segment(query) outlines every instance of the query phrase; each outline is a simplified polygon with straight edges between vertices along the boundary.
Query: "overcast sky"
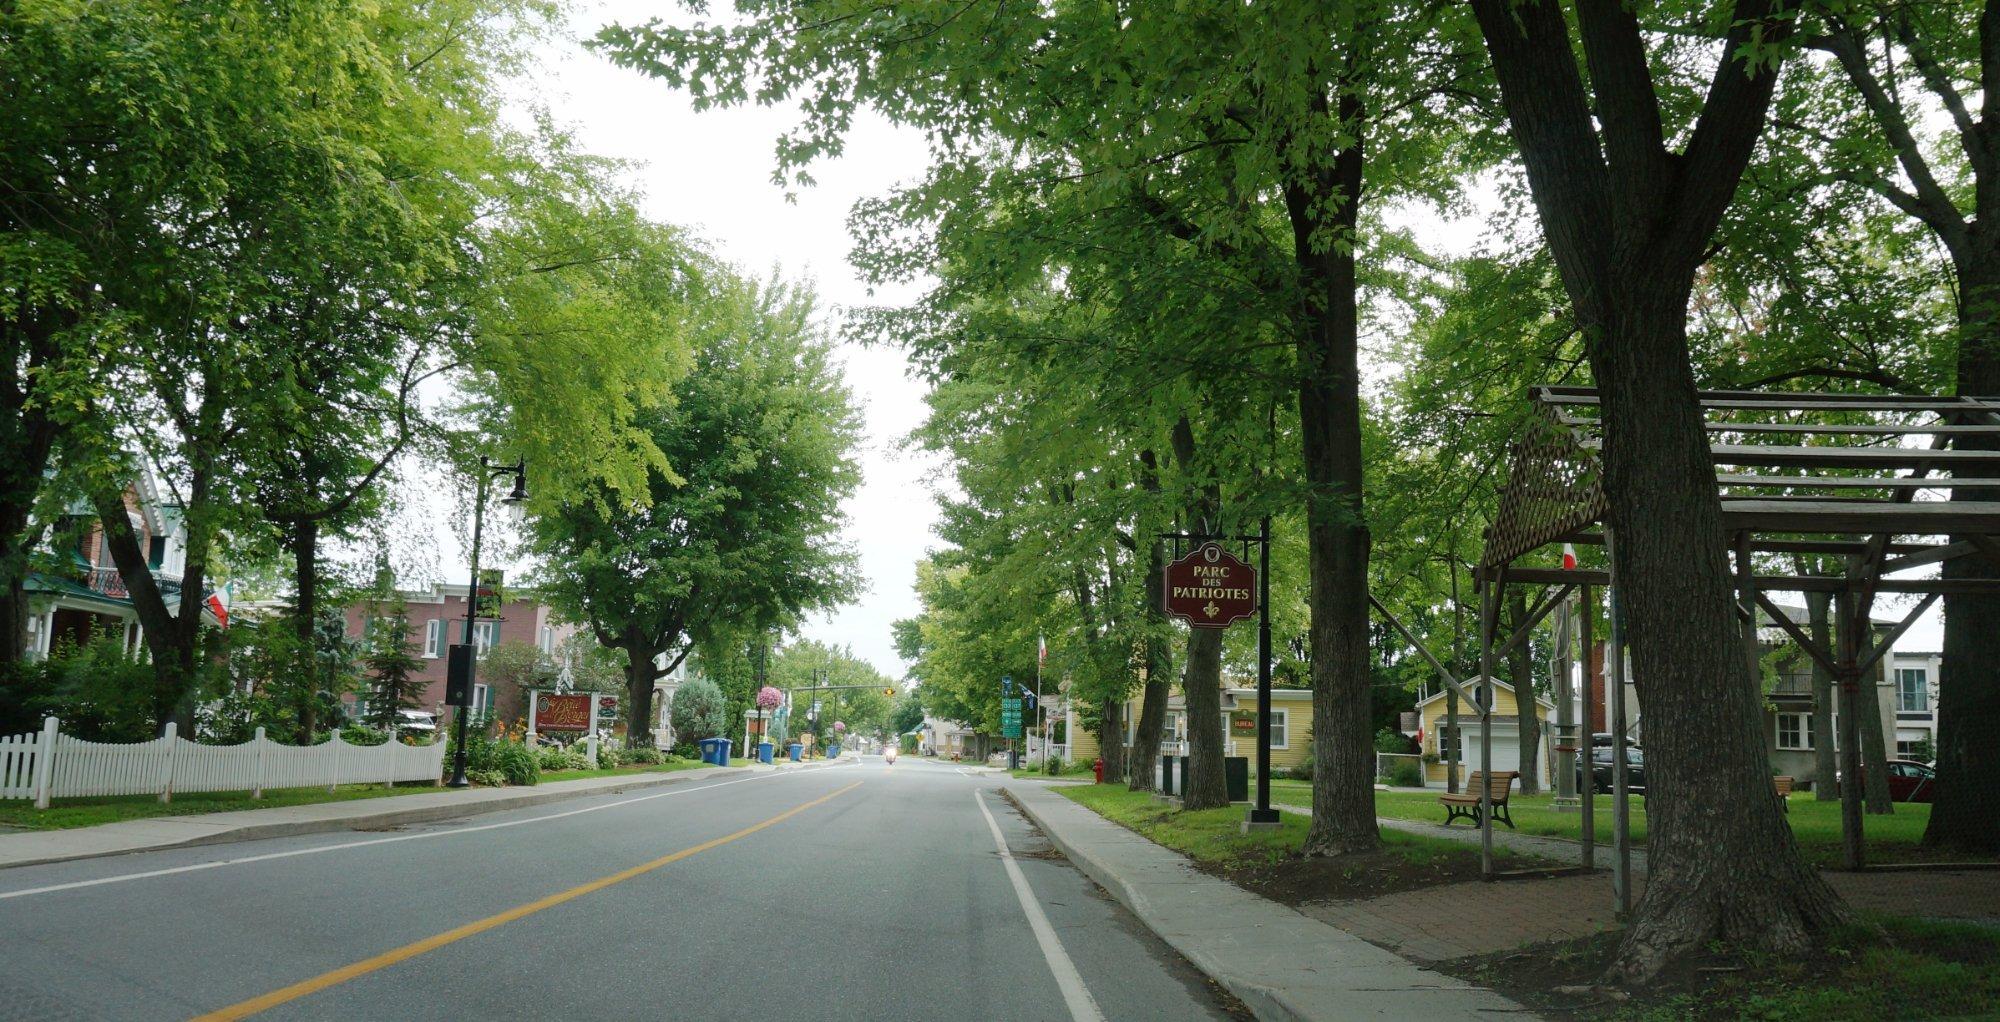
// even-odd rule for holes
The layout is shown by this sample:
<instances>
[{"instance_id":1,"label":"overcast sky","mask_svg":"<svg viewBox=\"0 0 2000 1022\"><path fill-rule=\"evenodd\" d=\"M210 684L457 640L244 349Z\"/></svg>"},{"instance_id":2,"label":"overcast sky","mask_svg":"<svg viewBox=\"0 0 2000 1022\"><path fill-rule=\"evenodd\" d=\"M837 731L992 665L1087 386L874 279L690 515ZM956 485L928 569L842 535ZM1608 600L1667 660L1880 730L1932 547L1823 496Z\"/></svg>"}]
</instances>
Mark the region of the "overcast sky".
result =
<instances>
[{"instance_id":1,"label":"overcast sky","mask_svg":"<svg viewBox=\"0 0 2000 1022\"><path fill-rule=\"evenodd\" d=\"M846 260L850 245L844 221L853 202L921 175L928 163L921 138L869 115L858 119L844 158L815 167L816 187L797 190L794 203L771 180L775 138L794 121L790 111L755 107L695 114L684 95L657 81L617 68L573 42L547 50L537 100L574 129L585 150L638 163L629 182L645 193L648 212L656 219L694 229L725 259L758 276L776 268L788 277L816 280L830 330L845 307L905 302L916 292L869 294ZM807 637L852 646L857 654L896 678L906 669L891 644L890 622L917 613L913 566L936 540L931 527L937 515L924 480L931 467L899 451L899 441L924 415L924 386L907 378L901 352L848 346L841 350L847 381L865 407L867 439L861 458L864 482L848 506L848 538L859 553L868 589L857 602L805 626ZM573 36L584 38L609 21L639 22L651 17L687 20L678 4L654 1L581 4L572 20Z\"/></svg>"}]
</instances>

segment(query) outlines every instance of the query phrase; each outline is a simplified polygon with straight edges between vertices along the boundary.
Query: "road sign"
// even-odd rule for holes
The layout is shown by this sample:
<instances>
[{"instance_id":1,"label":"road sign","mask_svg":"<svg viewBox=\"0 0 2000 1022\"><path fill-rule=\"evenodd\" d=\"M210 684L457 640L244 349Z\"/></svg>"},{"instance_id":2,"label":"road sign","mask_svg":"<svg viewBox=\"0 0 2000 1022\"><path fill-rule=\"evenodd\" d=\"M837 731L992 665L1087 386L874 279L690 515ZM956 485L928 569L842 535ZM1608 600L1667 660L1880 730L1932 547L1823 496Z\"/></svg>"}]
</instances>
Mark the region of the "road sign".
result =
<instances>
[{"instance_id":1,"label":"road sign","mask_svg":"<svg viewBox=\"0 0 2000 1022\"><path fill-rule=\"evenodd\" d=\"M1010 675L1003 675L1002 680L1003 694L1003 698L1011 698L1013 691L1013 683Z\"/></svg>"},{"instance_id":2,"label":"road sign","mask_svg":"<svg viewBox=\"0 0 2000 1022\"><path fill-rule=\"evenodd\" d=\"M1221 628L1256 614L1257 609L1256 570L1227 551L1217 542L1208 540L1168 566L1164 573L1164 607L1169 614L1187 621L1192 627Z\"/></svg>"},{"instance_id":3,"label":"road sign","mask_svg":"<svg viewBox=\"0 0 2000 1022\"><path fill-rule=\"evenodd\" d=\"M1010 738L1019 738L1023 737L1022 724L1022 701L1017 698L1005 698L1002 703L1002 725L1003 737Z\"/></svg>"}]
</instances>

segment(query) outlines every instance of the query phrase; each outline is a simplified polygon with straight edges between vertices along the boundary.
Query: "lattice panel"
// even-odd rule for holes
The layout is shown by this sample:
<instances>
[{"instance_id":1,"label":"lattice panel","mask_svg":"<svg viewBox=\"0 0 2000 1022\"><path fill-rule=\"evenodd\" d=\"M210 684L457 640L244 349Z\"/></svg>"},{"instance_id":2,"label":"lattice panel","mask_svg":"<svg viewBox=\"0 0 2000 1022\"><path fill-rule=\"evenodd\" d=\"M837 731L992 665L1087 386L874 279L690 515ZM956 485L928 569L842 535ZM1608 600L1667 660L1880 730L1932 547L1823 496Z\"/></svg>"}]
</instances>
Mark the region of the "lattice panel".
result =
<instances>
[{"instance_id":1,"label":"lattice panel","mask_svg":"<svg viewBox=\"0 0 2000 1022\"><path fill-rule=\"evenodd\" d=\"M1481 565L1491 570L1599 521L1607 509L1601 486L1601 465L1596 451L1584 446L1582 430L1559 422L1556 407L1540 400L1538 391L1533 415L1510 451L1509 477L1501 493L1495 522L1488 530Z\"/></svg>"}]
</instances>

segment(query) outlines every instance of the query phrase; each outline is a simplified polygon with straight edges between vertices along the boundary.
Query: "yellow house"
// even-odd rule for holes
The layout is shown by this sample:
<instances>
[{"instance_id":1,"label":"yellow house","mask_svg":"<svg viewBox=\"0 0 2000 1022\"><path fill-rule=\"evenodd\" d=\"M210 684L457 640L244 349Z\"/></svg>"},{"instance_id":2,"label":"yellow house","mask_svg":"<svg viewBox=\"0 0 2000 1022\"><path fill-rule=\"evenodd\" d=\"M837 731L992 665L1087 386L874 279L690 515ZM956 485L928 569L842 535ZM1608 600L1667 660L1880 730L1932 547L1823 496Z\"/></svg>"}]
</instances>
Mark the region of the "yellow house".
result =
<instances>
[{"instance_id":1,"label":"yellow house","mask_svg":"<svg viewBox=\"0 0 2000 1022\"><path fill-rule=\"evenodd\" d=\"M1514 689L1505 681L1487 678L1488 684L1475 687L1468 681L1467 686L1479 699L1493 698L1492 733L1492 765L1495 772L1521 770L1519 707ZM1421 727L1421 746L1426 760L1437 759L1424 765L1427 783L1444 784L1453 735L1449 726L1445 695L1442 690L1416 704ZM1463 738L1459 753L1461 780L1480 767L1480 707L1460 701L1458 719ZM1539 760L1542 784L1549 784L1550 748L1545 738L1537 738L1542 744ZM1554 702L1537 694L1535 701L1542 721L1549 721L1555 710Z\"/></svg>"},{"instance_id":2,"label":"yellow house","mask_svg":"<svg viewBox=\"0 0 2000 1022\"><path fill-rule=\"evenodd\" d=\"M1274 771L1291 769L1305 761L1312 732L1313 712L1311 689L1272 688L1273 723L1271 760ZM1224 751L1226 756L1256 756L1256 688L1252 687L1223 687L1222 700L1225 723ZM1069 745L1068 760L1087 765L1101 754L1096 734L1081 725L1072 706L1065 716ZM1184 754L1187 735L1185 705L1180 692L1170 695L1163 732L1163 743L1170 748L1178 745ZM1127 747L1134 739L1143 696L1137 696L1124 703L1122 715Z\"/></svg>"}]
</instances>

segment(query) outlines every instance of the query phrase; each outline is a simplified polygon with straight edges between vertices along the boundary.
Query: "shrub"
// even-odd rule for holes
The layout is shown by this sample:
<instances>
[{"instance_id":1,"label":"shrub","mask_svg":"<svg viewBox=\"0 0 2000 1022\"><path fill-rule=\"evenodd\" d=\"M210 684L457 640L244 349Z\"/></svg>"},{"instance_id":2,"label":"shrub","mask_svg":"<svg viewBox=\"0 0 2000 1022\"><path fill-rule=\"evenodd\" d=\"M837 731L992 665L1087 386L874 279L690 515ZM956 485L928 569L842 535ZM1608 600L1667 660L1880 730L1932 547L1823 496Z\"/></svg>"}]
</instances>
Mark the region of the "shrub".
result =
<instances>
[{"instance_id":1,"label":"shrub","mask_svg":"<svg viewBox=\"0 0 2000 1022\"><path fill-rule=\"evenodd\" d=\"M672 748L672 753L678 760L699 760L699 748L691 741L681 741Z\"/></svg>"},{"instance_id":2,"label":"shrub","mask_svg":"<svg viewBox=\"0 0 2000 1022\"><path fill-rule=\"evenodd\" d=\"M1300 762L1291 769L1291 777L1300 780L1309 781L1313 779L1315 768L1315 756L1312 741L1308 740L1304 749L1304 755Z\"/></svg>"},{"instance_id":3,"label":"shrub","mask_svg":"<svg viewBox=\"0 0 2000 1022\"><path fill-rule=\"evenodd\" d=\"M1392 767L1389 773L1389 783L1396 786L1407 787L1415 787L1422 786L1424 781L1423 772L1419 764L1406 760L1400 760Z\"/></svg>"},{"instance_id":4,"label":"shrub","mask_svg":"<svg viewBox=\"0 0 2000 1022\"><path fill-rule=\"evenodd\" d=\"M719 736L724 729L725 701L719 688L713 681L698 677L681 685L674 695L670 711L670 721L676 735L692 741Z\"/></svg>"},{"instance_id":5,"label":"shrub","mask_svg":"<svg viewBox=\"0 0 2000 1022\"><path fill-rule=\"evenodd\" d=\"M1374 743L1375 751L1383 753L1408 753L1412 744L1411 740L1395 729L1386 727L1379 730L1374 737Z\"/></svg>"},{"instance_id":6,"label":"shrub","mask_svg":"<svg viewBox=\"0 0 2000 1022\"><path fill-rule=\"evenodd\" d=\"M643 747L625 751L622 757L625 761L635 765L657 765L663 763L663 754L657 749L649 747Z\"/></svg>"},{"instance_id":7,"label":"shrub","mask_svg":"<svg viewBox=\"0 0 2000 1022\"><path fill-rule=\"evenodd\" d=\"M1048 775L1061 775L1065 769L1065 764L1062 758L1051 754L1046 761L1043 772Z\"/></svg>"},{"instance_id":8,"label":"shrub","mask_svg":"<svg viewBox=\"0 0 2000 1022\"><path fill-rule=\"evenodd\" d=\"M506 776L501 772L494 770L478 770L468 769L467 774L468 778L473 784L490 787L504 786L508 783Z\"/></svg>"},{"instance_id":9,"label":"shrub","mask_svg":"<svg viewBox=\"0 0 2000 1022\"><path fill-rule=\"evenodd\" d=\"M506 783L517 785L533 785L538 783L540 778L540 761L535 751L520 743L496 742L495 768L504 776Z\"/></svg>"},{"instance_id":10,"label":"shrub","mask_svg":"<svg viewBox=\"0 0 2000 1022\"><path fill-rule=\"evenodd\" d=\"M916 755L919 750L919 736L915 734L905 734L900 737L900 749L903 754Z\"/></svg>"},{"instance_id":11,"label":"shrub","mask_svg":"<svg viewBox=\"0 0 2000 1022\"><path fill-rule=\"evenodd\" d=\"M612 769L621 765L621 750L608 743L600 743L598 751L598 760L595 766L600 769Z\"/></svg>"}]
</instances>

